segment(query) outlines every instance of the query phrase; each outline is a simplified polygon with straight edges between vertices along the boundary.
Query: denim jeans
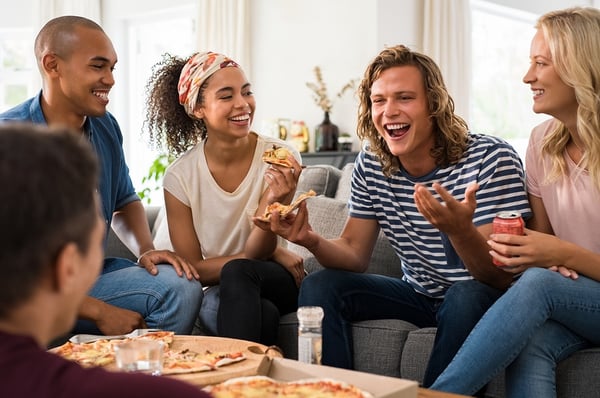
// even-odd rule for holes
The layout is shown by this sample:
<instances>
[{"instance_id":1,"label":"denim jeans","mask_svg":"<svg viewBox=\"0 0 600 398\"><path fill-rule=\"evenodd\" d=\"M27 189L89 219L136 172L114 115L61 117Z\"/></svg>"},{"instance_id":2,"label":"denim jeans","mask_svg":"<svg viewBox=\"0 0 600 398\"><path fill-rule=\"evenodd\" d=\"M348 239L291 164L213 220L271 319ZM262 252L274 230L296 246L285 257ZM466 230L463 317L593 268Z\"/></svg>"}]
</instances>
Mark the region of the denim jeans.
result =
<instances>
[{"instance_id":1,"label":"denim jeans","mask_svg":"<svg viewBox=\"0 0 600 398\"><path fill-rule=\"evenodd\" d=\"M312 273L306 277L301 286L299 298L299 306L320 306L324 308L322 364L349 369L353 369L353 360L351 322L378 319L400 319L414 324L419 327L439 327L423 385L427 386L446 367L462 344L472 328L493 302L503 293L474 280L457 282L447 291L444 299L431 298L416 292L408 282L395 278L373 274L365 274L327 269Z\"/></svg>"},{"instance_id":2,"label":"denim jeans","mask_svg":"<svg viewBox=\"0 0 600 398\"><path fill-rule=\"evenodd\" d=\"M600 343L600 283L580 275L577 280L572 280L552 271L541 268L529 268L519 279L489 310L474 329L449 366L431 386L432 389L471 395L506 367L507 397L556 397L555 369L557 363L579 350Z\"/></svg>"},{"instance_id":3,"label":"denim jeans","mask_svg":"<svg viewBox=\"0 0 600 398\"><path fill-rule=\"evenodd\" d=\"M132 261L120 258L106 258L103 271L90 291L89 295L109 304L137 312L143 316L149 328L155 328L173 331L179 334L190 334L199 310L203 295L201 284L195 280L190 281L185 277L179 277L172 266L168 264L158 264L158 273L155 277ZM90 322L79 321L75 328L74 333L99 333L97 327Z\"/></svg>"}]
</instances>

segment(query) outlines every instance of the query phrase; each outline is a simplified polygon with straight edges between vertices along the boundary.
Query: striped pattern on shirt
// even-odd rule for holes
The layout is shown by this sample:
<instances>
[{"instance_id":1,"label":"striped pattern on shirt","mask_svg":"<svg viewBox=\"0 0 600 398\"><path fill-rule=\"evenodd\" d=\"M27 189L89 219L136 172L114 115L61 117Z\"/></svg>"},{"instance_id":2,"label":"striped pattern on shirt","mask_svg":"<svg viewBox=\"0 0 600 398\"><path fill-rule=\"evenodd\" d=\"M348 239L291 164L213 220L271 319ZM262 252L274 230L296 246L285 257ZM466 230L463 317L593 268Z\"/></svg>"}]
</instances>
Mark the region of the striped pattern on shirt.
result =
<instances>
[{"instance_id":1,"label":"striped pattern on shirt","mask_svg":"<svg viewBox=\"0 0 600 398\"><path fill-rule=\"evenodd\" d=\"M522 162L515 150L506 142L500 138L484 135L470 134L467 151L459 162L446 168L437 168L425 176L414 177L401 170L389 178L384 175L378 157L366 151L362 151L357 158L352 178L352 192L349 201L349 212L351 217L376 219L401 260L404 279L410 283L416 291L431 297L442 298L450 285L454 282L472 278L451 244L448 237L433 226L419 213L413 199L414 185L418 183L430 188L433 182L438 182L458 201L464 200L466 187L476 182L481 186L476 194L477 206L473 219L474 226L491 223L496 213L503 211L519 211L526 220L531 214L525 188L525 180ZM431 189L434 196L439 199L439 195Z\"/></svg>"}]
</instances>

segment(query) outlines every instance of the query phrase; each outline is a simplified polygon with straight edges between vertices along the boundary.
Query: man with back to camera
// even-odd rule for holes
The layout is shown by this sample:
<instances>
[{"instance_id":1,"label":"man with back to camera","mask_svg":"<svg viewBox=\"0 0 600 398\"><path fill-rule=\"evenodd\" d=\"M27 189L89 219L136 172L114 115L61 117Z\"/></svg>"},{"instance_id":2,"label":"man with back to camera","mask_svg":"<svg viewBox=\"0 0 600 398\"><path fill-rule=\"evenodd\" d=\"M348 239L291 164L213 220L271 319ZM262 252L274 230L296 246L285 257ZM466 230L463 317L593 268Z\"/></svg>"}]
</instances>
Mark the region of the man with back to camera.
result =
<instances>
[{"instance_id":1,"label":"man with back to camera","mask_svg":"<svg viewBox=\"0 0 600 398\"><path fill-rule=\"evenodd\" d=\"M51 340L67 332L73 326L81 303L98 276L102 266L105 226L101 217L100 203L96 188L98 184L98 160L88 142L79 138L78 134L64 128L58 130L26 123L0 125L0 204L0 225L5 226L0 231L0 263L2 270L0 281L0 383L3 397L68 398L80 397L93 398L123 396L130 398L187 397L205 398L209 396L192 385L166 377L158 377L136 373L110 372L98 367L86 368L44 350Z\"/></svg>"},{"instance_id":2,"label":"man with back to camera","mask_svg":"<svg viewBox=\"0 0 600 398\"><path fill-rule=\"evenodd\" d=\"M188 262L171 251L154 249L152 238L143 206L133 187L122 149L122 135L117 121L106 109L109 102L108 95L114 83L113 72L117 59L112 43L100 26L89 19L75 16L63 16L51 20L41 29L35 41L35 54L43 82L43 88L37 96L0 115L0 121L29 121L42 124L67 126L78 131L90 141L100 160L100 178L98 187L105 224L113 229L139 257L138 264L123 258L105 258L103 270L94 286L79 308L79 320L74 332L113 334L123 334L138 328L150 327L174 331L179 334L190 334L202 299L202 292L197 273Z\"/></svg>"}]
</instances>

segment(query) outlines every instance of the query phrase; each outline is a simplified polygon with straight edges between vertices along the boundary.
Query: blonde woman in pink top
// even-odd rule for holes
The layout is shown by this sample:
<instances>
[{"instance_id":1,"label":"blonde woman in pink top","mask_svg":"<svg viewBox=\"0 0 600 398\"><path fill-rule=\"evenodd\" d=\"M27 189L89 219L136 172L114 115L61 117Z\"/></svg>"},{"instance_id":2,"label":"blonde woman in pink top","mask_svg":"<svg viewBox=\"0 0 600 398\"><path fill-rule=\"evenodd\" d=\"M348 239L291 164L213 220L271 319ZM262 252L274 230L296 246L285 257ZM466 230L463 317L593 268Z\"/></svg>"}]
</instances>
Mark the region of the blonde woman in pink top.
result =
<instances>
[{"instance_id":1,"label":"blonde woman in pink top","mask_svg":"<svg viewBox=\"0 0 600 398\"><path fill-rule=\"evenodd\" d=\"M533 213L524 236L490 235L491 255L505 265L502 269L513 274L523 273L516 283L497 301L476 326L452 362L430 388L472 395L505 368L507 397L555 397L556 393L556 364L582 348L600 345L600 212L600 52L600 10L595 8L572 8L548 13L539 19L531 46L531 65L523 79L533 92L534 112L548 114L552 119L534 128L527 152L526 165L528 192Z\"/></svg>"}]
</instances>

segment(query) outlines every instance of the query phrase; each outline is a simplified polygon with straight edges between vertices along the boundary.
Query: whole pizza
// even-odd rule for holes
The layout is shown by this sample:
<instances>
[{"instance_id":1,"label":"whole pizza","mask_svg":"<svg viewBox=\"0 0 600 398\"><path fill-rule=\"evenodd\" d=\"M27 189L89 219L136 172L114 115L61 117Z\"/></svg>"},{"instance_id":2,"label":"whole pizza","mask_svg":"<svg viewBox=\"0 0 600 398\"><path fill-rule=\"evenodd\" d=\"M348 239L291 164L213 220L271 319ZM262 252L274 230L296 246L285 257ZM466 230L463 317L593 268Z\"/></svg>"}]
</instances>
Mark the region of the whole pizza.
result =
<instances>
[{"instance_id":1,"label":"whole pizza","mask_svg":"<svg viewBox=\"0 0 600 398\"><path fill-rule=\"evenodd\" d=\"M264 376L251 376L231 379L216 385L206 387L203 389L216 398L251 397L259 397L314 398L373 398L372 394L362 390L351 384L330 379L322 378L309 379L287 382L280 382L274 379Z\"/></svg>"}]
</instances>

